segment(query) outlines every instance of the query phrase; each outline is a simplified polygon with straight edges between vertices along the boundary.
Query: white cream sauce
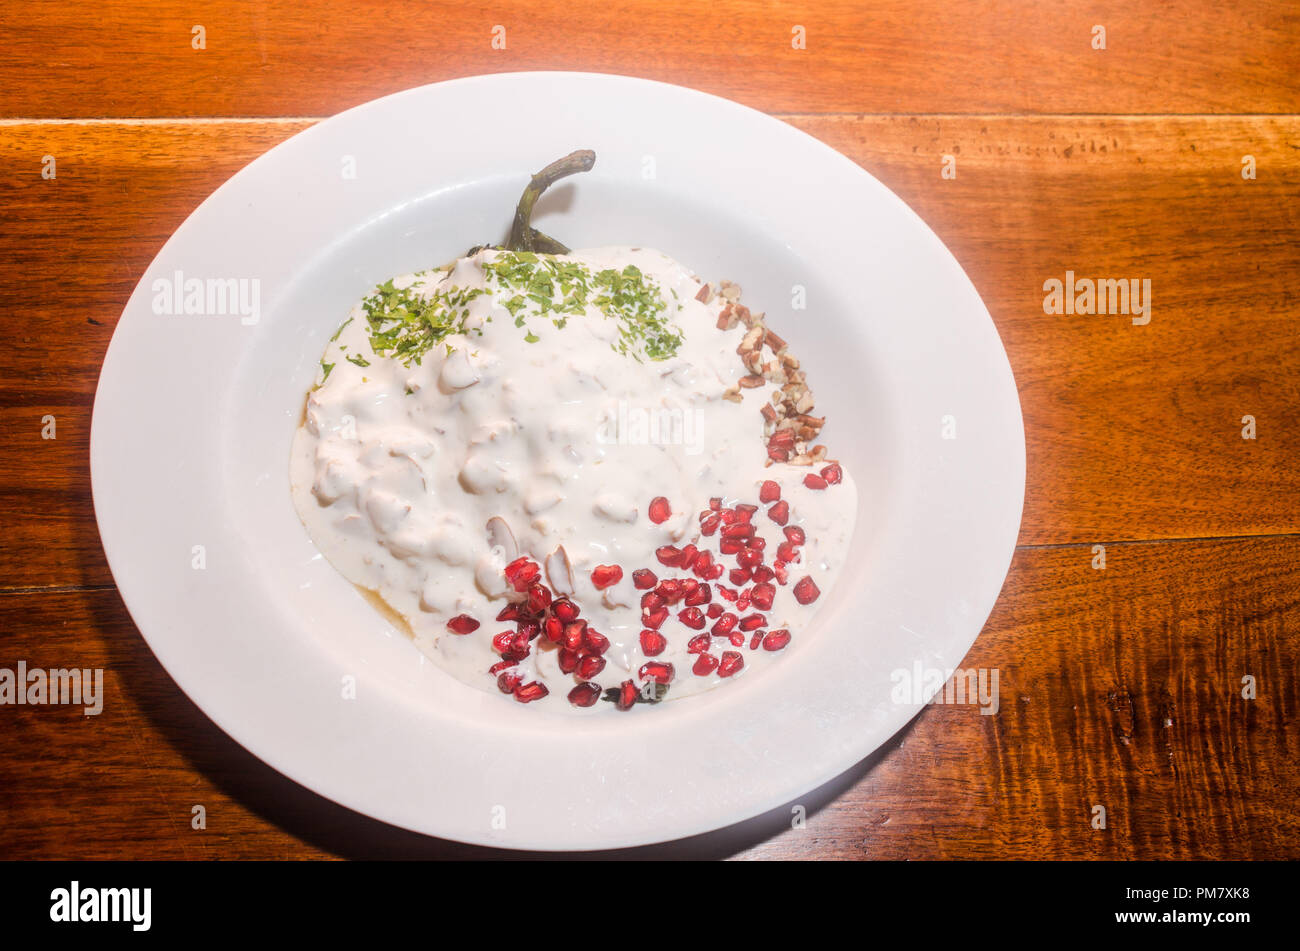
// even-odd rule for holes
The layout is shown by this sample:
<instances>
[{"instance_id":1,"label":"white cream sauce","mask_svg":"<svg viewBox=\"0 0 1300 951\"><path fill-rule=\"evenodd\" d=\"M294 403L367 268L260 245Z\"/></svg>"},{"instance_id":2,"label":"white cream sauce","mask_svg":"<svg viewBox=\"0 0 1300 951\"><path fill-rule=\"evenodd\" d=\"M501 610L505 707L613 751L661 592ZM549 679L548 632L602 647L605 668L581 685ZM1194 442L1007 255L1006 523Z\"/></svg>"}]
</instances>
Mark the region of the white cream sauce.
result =
<instances>
[{"instance_id":1,"label":"white cream sauce","mask_svg":"<svg viewBox=\"0 0 1300 951\"><path fill-rule=\"evenodd\" d=\"M618 325L593 308L556 329L549 317L529 315L520 329L481 265L501 252L488 249L456 262L450 271L430 271L395 279L397 288L468 287L489 290L470 302L466 336L452 335L409 367L373 352L360 303L321 361L334 367L311 393L292 451L291 486L296 509L318 548L348 580L377 594L407 622L418 647L442 668L468 684L497 693L492 637L515 624L494 619L514 594L501 569L518 552L542 564L561 545L571 562L572 595L585 620L611 640L604 670L592 679L604 688L640 678L641 590L634 588L633 570L648 567L659 578L692 576L657 562L658 546L694 544L731 569L735 556L718 555L719 535L700 537L700 516L712 497L757 504L760 483L775 480L807 540L785 586L779 586L763 630L787 628L795 638L806 636L844 561L857 513L856 490L850 474L826 490L808 489L801 480L820 466L766 465L761 407L774 387L744 388L742 403L722 397L746 373L736 351L745 329L718 330L719 297L707 305L695 299L701 285L685 267L653 249L607 247L561 256L600 269L634 264L661 287L669 318L684 338L675 357L642 363L611 349ZM686 642L699 633L678 621L679 602L661 628L669 647L652 660L675 665L667 700L690 695L724 682L717 673L697 677ZM560 672L556 648L542 635L516 670L550 690L540 703L555 710L574 709L565 698L579 678ZM717 637L713 655L736 649L745 667L730 679L753 675L783 653L749 649L749 637L740 649ZM752 522L766 540L765 563L770 565L785 536L761 505ZM589 575L596 565L619 565L624 575L616 585L598 591ZM791 588L803 575L813 578L822 596L808 605L797 604ZM670 501L673 515L660 525L650 522L649 501L661 495ZM481 624L467 636L448 631L447 620L464 613ZM678 426L650 433L645 422L661 412ZM711 584L714 600L735 611L717 592L719 585L735 588L725 575ZM613 703L597 702L593 709L614 710Z\"/></svg>"}]
</instances>

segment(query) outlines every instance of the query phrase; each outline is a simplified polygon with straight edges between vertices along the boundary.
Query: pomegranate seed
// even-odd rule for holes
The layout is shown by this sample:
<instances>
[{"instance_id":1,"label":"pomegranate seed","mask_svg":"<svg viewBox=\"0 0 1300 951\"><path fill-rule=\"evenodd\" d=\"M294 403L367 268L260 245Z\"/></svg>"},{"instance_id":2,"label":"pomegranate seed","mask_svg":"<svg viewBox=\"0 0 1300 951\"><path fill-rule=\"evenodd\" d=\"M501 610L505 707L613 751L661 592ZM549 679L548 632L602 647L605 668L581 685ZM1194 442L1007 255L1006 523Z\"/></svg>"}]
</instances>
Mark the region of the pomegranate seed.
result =
<instances>
[{"instance_id":1,"label":"pomegranate seed","mask_svg":"<svg viewBox=\"0 0 1300 951\"><path fill-rule=\"evenodd\" d=\"M541 631L541 626L535 619L517 622L517 631L521 634L526 636L527 640L531 640L537 637Z\"/></svg>"},{"instance_id":2,"label":"pomegranate seed","mask_svg":"<svg viewBox=\"0 0 1300 951\"><path fill-rule=\"evenodd\" d=\"M517 592L524 592L540 574L540 567L525 556L517 559L506 566L505 573L507 580Z\"/></svg>"},{"instance_id":3,"label":"pomegranate seed","mask_svg":"<svg viewBox=\"0 0 1300 951\"><path fill-rule=\"evenodd\" d=\"M821 477L829 484L839 484L842 480L843 475L841 467L836 463L832 463L821 469Z\"/></svg>"},{"instance_id":4,"label":"pomegranate seed","mask_svg":"<svg viewBox=\"0 0 1300 951\"><path fill-rule=\"evenodd\" d=\"M511 645L517 632L507 630L500 633L493 638L492 642L494 649L501 653L511 650Z\"/></svg>"},{"instance_id":5,"label":"pomegranate seed","mask_svg":"<svg viewBox=\"0 0 1300 951\"><path fill-rule=\"evenodd\" d=\"M712 536L718 529L720 522L720 517L716 515L712 515L701 522L701 531L704 536Z\"/></svg>"},{"instance_id":6,"label":"pomegranate seed","mask_svg":"<svg viewBox=\"0 0 1300 951\"><path fill-rule=\"evenodd\" d=\"M577 665L577 673L579 677L585 680L589 680L593 678L597 675L604 669L606 662L604 658L598 655L588 655L580 660Z\"/></svg>"},{"instance_id":7,"label":"pomegranate seed","mask_svg":"<svg viewBox=\"0 0 1300 951\"><path fill-rule=\"evenodd\" d=\"M703 633L690 639L687 644L687 649L688 653L701 653L707 651L711 645L711 636L707 633Z\"/></svg>"},{"instance_id":8,"label":"pomegranate seed","mask_svg":"<svg viewBox=\"0 0 1300 951\"><path fill-rule=\"evenodd\" d=\"M497 685L501 692L506 693L513 693L522 681L523 675L517 671L508 671L500 674L497 679Z\"/></svg>"},{"instance_id":9,"label":"pomegranate seed","mask_svg":"<svg viewBox=\"0 0 1300 951\"><path fill-rule=\"evenodd\" d=\"M582 683L573 688L568 695L568 699L571 704L581 707L589 707L595 704L602 692L598 684L591 683Z\"/></svg>"},{"instance_id":10,"label":"pomegranate seed","mask_svg":"<svg viewBox=\"0 0 1300 951\"><path fill-rule=\"evenodd\" d=\"M764 611L770 610L772 606L775 594L775 586L769 583L761 583L754 586L751 593L751 601L754 606Z\"/></svg>"},{"instance_id":11,"label":"pomegranate seed","mask_svg":"<svg viewBox=\"0 0 1300 951\"><path fill-rule=\"evenodd\" d=\"M706 577L712 569L712 556L708 551L700 552L695 559L692 569L697 576Z\"/></svg>"},{"instance_id":12,"label":"pomegranate seed","mask_svg":"<svg viewBox=\"0 0 1300 951\"><path fill-rule=\"evenodd\" d=\"M510 646L511 653L518 653L527 656L530 650L529 644L530 640L527 631L519 631L514 636Z\"/></svg>"},{"instance_id":13,"label":"pomegranate seed","mask_svg":"<svg viewBox=\"0 0 1300 951\"><path fill-rule=\"evenodd\" d=\"M524 659L528 656L529 651L521 651L510 650L502 653L503 660L510 662L512 665Z\"/></svg>"},{"instance_id":14,"label":"pomegranate seed","mask_svg":"<svg viewBox=\"0 0 1300 951\"><path fill-rule=\"evenodd\" d=\"M733 509L727 508L719 511L718 514L722 525L726 526L734 524L739 520L736 513Z\"/></svg>"},{"instance_id":15,"label":"pomegranate seed","mask_svg":"<svg viewBox=\"0 0 1300 951\"><path fill-rule=\"evenodd\" d=\"M783 530L788 541L795 546L799 546L805 544L806 538L804 530L798 526L786 526Z\"/></svg>"},{"instance_id":16,"label":"pomegranate seed","mask_svg":"<svg viewBox=\"0 0 1300 951\"><path fill-rule=\"evenodd\" d=\"M768 452L768 457L774 461L779 462L787 462L790 457L790 450L783 448L769 445Z\"/></svg>"},{"instance_id":17,"label":"pomegranate seed","mask_svg":"<svg viewBox=\"0 0 1300 951\"><path fill-rule=\"evenodd\" d=\"M766 625L766 618L760 614L751 614L746 616L739 621L739 630L746 632L750 632Z\"/></svg>"},{"instance_id":18,"label":"pomegranate seed","mask_svg":"<svg viewBox=\"0 0 1300 951\"><path fill-rule=\"evenodd\" d=\"M742 540L736 539L721 538L718 545L720 553L726 555L734 555L743 550L745 546Z\"/></svg>"},{"instance_id":19,"label":"pomegranate seed","mask_svg":"<svg viewBox=\"0 0 1300 951\"><path fill-rule=\"evenodd\" d=\"M736 559L739 566L743 568L754 568L762 563L762 552L752 548L746 548L737 555Z\"/></svg>"},{"instance_id":20,"label":"pomegranate seed","mask_svg":"<svg viewBox=\"0 0 1300 951\"><path fill-rule=\"evenodd\" d=\"M719 665L719 660L712 655L707 653L701 653L692 667L693 673L699 676L707 676L713 672Z\"/></svg>"},{"instance_id":21,"label":"pomegranate seed","mask_svg":"<svg viewBox=\"0 0 1300 951\"><path fill-rule=\"evenodd\" d=\"M721 507L722 503L722 499L718 497L714 497L709 500L709 506L712 511L718 511Z\"/></svg>"},{"instance_id":22,"label":"pomegranate seed","mask_svg":"<svg viewBox=\"0 0 1300 951\"><path fill-rule=\"evenodd\" d=\"M712 592L708 583L698 584L693 591L688 592L685 599L685 603L690 606L697 606L709 603L712 598Z\"/></svg>"},{"instance_id":23,"label":"pomegranate seed","mask_svg":"<svg viewBox=\"0 0 1300 951\"><path fill-rule=\"evenodd\" d=\"M645 626L656 630L661 627L668 616L668 610L662 607L650 612L643 612L642 622Z\"/></svg>"},{"instance_id":24,"label":"pomegranate seed","mask_svg":"<svg viewBox=\"0 0 1300 951\"><path fill-rule=\"evenodd\" d=\"M523 616L517 604L511 603L502 609L495 619L498 621L511 621L520 619Z\"/></svg>"},{"instance_id":25,"label":"pomegranate seed","mask_svg":"<svg viewBox=\"0 0 1300 951\"><path fill-rule=\"evenodd\" d=\"M706 624L706 619L702 611L697 607L688 607L680 612L678 616L679 620L688 627L693 629L700 630L704 628Z\"/></svg>"},{"instance_id":26,"label":"pomegranate seed","mask_svg":"<svg viewBox=\"0 0 1300 951\"><path fill-rule=\"evenodd\" d=\"M740 568L735 568L730 571L728 577L731 583L738 586L742 586L751 580L751 573L750 569Z\"/></svg>"},{"instance_id":27,"label":"pomegranate seed","mask_svg":"<svg viewBox=\"0 0 1300 951\"><path fill-rule=\"evenodd\" d=\"M737 504L733 509L739 520L747 523L751 521L753 516L758 510L758 506L750 504Z\"/></svg>"},{"instance_id":28,"label":"pomegranate seed","mask_svg":"<svg viewBox=\"0 0 1300 951\"><path fill-rule=\"evenodd\" d=\"M713 626L710 632L715 636L724 636L729 635L736 626L740 618L735 614L728 612L722 615Z\"/></svg>"},{"instance_id":29,"label":"pomegranate seed","mask_svg":"<svg viewBox=\"0 0 1300 951\"><path fill-rule=\"evenodd\" d=\"M742 647L745 642L745 634L738 630L732 632L729 636L730 643L736 647Z\"/></svg>"},{"instance_id":30,"label":"pomegranate seed","mask_svg":"<svg viewBox=\"0 0 1300 951\"><path fill-rule=\"evenodd\" d=\"M715 602L710 604L706 612L707 616L712 619L715 619L721 616L724 612L724 607L719 603Z\"/></svg>"},{"instance_id":31,"label":"pomegranate seed","mask_svg":"<svg viewBox=\"0 0 1300 951\"><path fill-rule=\"evenodd\" d=\"M790 632L785 629L771 630L763 639L762 644L764 649L768 651L777 651L787 646L791 639Z\"/></svg>"},{"instance_id":32,"label":"pomegranate seed","mask_svg":"<svg viewBox=\"0 0 1300 951\"><path fill-rule=\"evenodd\" d=\"M656 556L660 563L668 567L678 567L680 564L682 551L674 546L667 545L656 549Z\"/></svg>"},{"instance_id":33,"label":"pomegranate seed","mask_svg":"<svg viewBox=\"0 0 1300 951\"><path fill-rule=\"evenodd\" d=\"M518 577L520 577L526 567L529 563L529 559L525 555L514 560L505 567L504 572L508 581L512 582Z\"/></svg>"},{"instance_id":34,"label":"pomegranate seed","mask_svg":"<svg viewBox=\"0 0 1300 951\"><path fill-rule=\"evenodd\" d=\"M500 672L516 665L518 661L510 660L503 660L494 664L489 669L489 673L495 676L500 673Z\"/></svg>"},{"instance_id":35,"label":"pomegranate seed","mask_svg":"<svg viewBox=\"0 0 1300 951\"><path fill-rule=\"evenodd\" d=\"M561 671L566 674L571 673L577 668L580 658L577 650L564 647L559 650L557 659Z\"/></svg>"},{"instance_id":36,"label":"pomegranate seed","mask_svg":"<svg viewBox=\"0 0 1300 951\"><path fill-rule=\"evenodd\" d=\"M792 562L798 559L798 553L794 544L788 541L780 544L777 549L777 560L787 563Z\"/></svg>"},{"instance_id":37,"label":"pomegranate seed","mask_svg":"<svg viewBox=\"0 0 1300 951\"><path fill-rule=\"evenodd\" d=\"M719 563L711 566L707 572L702 577L708 581L714 581L721 577L725 572L725 566Z\"/></svg>"},{"instance_id":38,"label":"pomegranate seed","mask_svg":"<svg viewBox=\"0 0 1300 951\"><path fill-rule=\"evenodd\" d=\"M657 662L648 662L639 669L638 676L643 680L651 680L659 684L668 684L673 679L674 673L673 664Z\"/></svg>"},{"instance_id":39,"label":"pomegranate seed","mask_svg":"<svg viewBox=\"0 0 1300 951\"><path fill-rule=\"evenodd\" d=\"M784 499L769 508L767 512L770 519L779 525L784 526L788 520L789 516L789 505Z\"/></svg>"},{"instance_id":40,"label":"pomegranate seed","mask_svg":"<svg viewBox=\"0 0 1300 951\"><path fill-rule=\"evenodd\" d=\"M454 617L449 620L446 625L449 630L458 635L467 635L477 629L480 625L478 621L468 615L462 614Z\"/></svg>"},{"instance_id":41,"label":"pomegranate seed","mask_svg":"<svg viewBox=\"0 0 1300 951\"><path fill-rule=\"evenodd\" d=\"M650 520L656 524L661 524L667 520L672 514L670 505L667 499L663 497L657 497L650 502L648 511Z\"/></svg>"},{"instance_id":42,"label":"pomegranate seed","mask_svg":"<svg viewBox=\"0 0 1300 951\"><path fill-rule=\"evenodd\" d=\"M635 683L631 680L626 680L620 685L618 698L616 702L617 709L625 711L628 710L635 704L637 696L637 689Z\"/></svg>"},{"instance_id":43,"label":"pomegranate seed","mask_svg":"<svg viewBox=\"0 0 1300 951\"><path fill-rule=\"evenodd\" d=\"M727 651L723 653L719 667L718 673L720 677L728 677L733 675L744 667L744 660L743 655L735 651Z\"/></svg>"},{"instance_id":44,"label":"pomegranate seed","mask_svg":"<svg viewBox=\"0 0 1300 951\"><path fill-rule=\"evenodd\" d=\"M819 596L820 592L817 586L808 575L796 582L793 590L796 600L801 604L808 604L816 600Z\"/></svg>"},{"instance_id":45,"label":"pomegranate seed","mask_svg":"<svg viewBox=\"0 0 1300 951\"><path fill-rule=\"evenodd\" d=\"M657 631L647 629L640 632L640 643L642 651L645 656L656 656L664 651L668 645L665 637Z\"/></svg>"},{"instance_id":46,"label":"pomegranate seed","mask_svg":"<svg viewBox=\"0 0 1300 951\"><path fill-rule=\"evenodd\" d=\"M793 449L795 442L795 435L793 430L788 429L776 431L769 440L768 445L786 449Z\"/></svg>"},{"instance_id":47,"label":"pomegranate seed","mask_svg":"<svg viewBox=\"0 0 1300 951\"><path fill-rule=\"evenodd\" d=\"M764 537L756 535L749 542L749 547L756 551L762 552L766 546L766 540Z\"/></svg>"},{"instance_id":48,"label":"pomegranate seed","mask_svg":"<svg viewBox=\"0 0 1300 951\"><path fill-rule=\"evenodd\" d=\"M641 598L641 608L652 611L664 606L666 602L657 591L647 591Z\"/></svg>"},{"instance_id":49,"label":"pomegranate seed","mask_svg":"<svg viewBox=\"0 0 1300 951\"><path fill-rule=\"evenodd\" d=\"M774 576L774 571L766 566L760 565L752 570L752 580L757 583L763 583L771 581Z\"/></svg>"},{"instance_id":50,"label":"pomegranate seed","mask_svg":"<svg viewBox=\"0 0 1300 951\"><path fill-rule=\"evenodd\" d=\"M619 582L623 576L622 567L615 565L598 565L591 573L591 579L594 586L601 591Z\"/></svg>"},{"instance_id":51,"label":"pomegranate seed","mask_svg":"<svg viewBox=\"0 0 1300 951\"><path fill-rule=\"evenodd\" d=\"M719 585L718 590L719 595L726 600L734 602L737 598L737 593L735 590Z\"/></svg>"},{"instance_id":52,"label":"pomegranate seed","mask_svg":"<svg viewBox=\"0 0 1300 951\"><path fill-rule=\"evenodd\" d=\"M632 577L634 585L637 589L649 589L654 587L657 582L657 577L650 569L639 569L634 571Z\"/></svg>"},{"instance_id":53,"label":"pomegranate seed","mask_svg":"<svg viewBox=\"0 0 1300 951\"><path fill-rule=\"evenodd\" d=\"M774 567L774 571L776 579L781 585L786 585L788 581L788 570L784 563L778 561Z\"/></svg>"},{"instance_id":54,"label":"pomegranate seed","mask_svg":"<svg viewBox=\"0 0 1300 951\"><path fill-rule=\"evenodd\" d=\"M682 598L684 591L681 581L674 579L666 579L660 582L654 593L665 603L671 605L676 603Z\"/></svg>"},{"instance_id":55,"label":"pomegranate seed","mask_svg":"<svg viewBox=\"0 0 1300 951\"><path fill-rule=\"evenodd\" d=\"M803 484L810 489L817 490L822 490L826 489L828 484L826 480L819 475L811 474L804 476Z\"/></svg>"},{"instance_id":56,"label":"pomegranate seed","mask_svg":"<svg viewBox=\"0 0 1300 951\"><path fill-rule=\"evenodd\" d=\"M561 643L565 648L576 651L582 644L586 632L587 624L586 620L577 620L566 625L562 636Z\"/></svg>"},{"instance_id":57,"label":"pomegranate seed","mask_svg":"<svg viewBox=\"0 0 1300 951\"><path fill-rule=\"evenodd\" d=\"M736 522L723 528L720 536L725 539L732 539L743 540L752 535L754 530L752 525L746 522Z\"/></svg>"},{"instance_id":58,"label":"pomegranate seed","mask_svg":"<svg viewBox=\"0 0 1300 951\"><path fill-rule=\"evenodd\" d=\"M777 501L780 498L781 492L779 484L771 480L766 480L761 484L759 496L761 502L765 504Z\"/></svg>"},{"instance_id":59,"label":"pomegranate seed","mask_svg":"<svg viewBox=\"0 0 1300 951\"><path fill-rule=\"evenodd\" d=\"M554 616L566 623L574 621L578 619L580 612L576 605L565 597L561 597L552 602L551 611Z\"/></svg>"},{"instance_id":60,"label":"pomegranate seed","mask_svg":"<svg viewBox=\"0 0 1300 951\"><path fill-rule=\"evenodd\" d=\"M583 643L588 650L598 655L602 655L609 649L610 643L606 636L594 629L588 628L585 632L583 638Z\"/></svg>"},{"instance_id":61,"label":"pomegranate seed","mask_svg":"<svg viewBox=\"0 0 1300 951\"><path fill-rule=\"evenodd\" d=\"M764 639L764 633L761 629L757 631L755 631L750 641L749 650L756 650Z\"/></svg>"},{"instance_id":62,"label":"pomegranate seed","mask_svg":"<svg viewBox=\"0 0 1300 951\"><path fill-rule=\"evenodd\" d=\"M564 624L558 617L553 615L547 617L544 622L544 629L549 640L555 643L559 643L563 636Z\"/></svg>"},{"instance_id":63,"label":"pomegranate seed","mask_svg":"<svg viewBox=\"0 0 1300 951\"><path fill-rule=\"evenodd\" d=\"M535 614L540 614L548 608L552 600L551 591L543 585L535 583L529 587L527 603L530 610Z\"/></svg>"},{"instance_id":64,"label":"pomegranate seed","mask_svg":"<svg viewBox=\"0 0 1300 951\"><path fill-rule=\"evenodd\" d=\"M695 559L698 554L698 548L691 543L681 549L679 564L678 566L684 569L689 569L693 564Z\"/></svg>"},{"instance_id":65,"label":"pomegranate seed","mask_svg":"<svg viewBox=\"0 0 1300 951\"><path fill-rule=\"evenodd\" d=\"M532 682L515 688L514 695L519 702L526 703L540 699L548 695L549 691L545 685L537 682Z\"/></svg>"}]
</instances>

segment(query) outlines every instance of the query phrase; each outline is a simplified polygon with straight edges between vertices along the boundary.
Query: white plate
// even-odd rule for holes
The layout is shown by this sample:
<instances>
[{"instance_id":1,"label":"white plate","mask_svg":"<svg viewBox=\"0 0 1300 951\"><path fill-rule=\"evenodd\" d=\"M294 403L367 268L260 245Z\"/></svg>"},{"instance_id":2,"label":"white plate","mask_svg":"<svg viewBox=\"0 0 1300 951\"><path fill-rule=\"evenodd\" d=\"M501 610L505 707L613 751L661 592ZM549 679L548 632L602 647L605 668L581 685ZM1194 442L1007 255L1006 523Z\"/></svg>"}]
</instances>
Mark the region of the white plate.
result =
<instances>
[{"instance_id":1,"label":"white plate","mask_svg":"<svg viewBox=\"0 0 1300 951\"><path fill-rule=\"evenodd\" d=\"M480 76L413 89L347 111L280 144L226 182L176 231L137 286L116 329L99 382L91 443L94 504L109 564L131 615L170 676L221 728L272 767L332 800L395 825L462 842L530 849L592 849L654 843L716 829L792 801L857 763L902 727L919 707L891 701L893 670L957 667L990 613L1013 553L1024 496L1024 442L1016 387L995 328L974 288L941 242L898 198L850 160L787 124L720 98L660 83L609 75L545 72ZM626 243L660 248L709 280L732 279L799 352L828 421L827 440L857 477L863 504L851 561L816 625L767 674L701 696L617 715L580 718L544 713L462 685L432 666L319 556L292 508L286 479L290 442L324 344L351 305L379 280L451 259L473 244L502 239L526 176L576 147L598 152L595 170L553 190L538 207L537 226L576 247ZM260 319L156 314L154 280L185 277L259 280ZM795 285L806 289L807 310L792 310ZM943 438L944 416L955 417L956 439ZM356 678L356 699L343 698L346 677Z\"/></svg>"}]
</instances>

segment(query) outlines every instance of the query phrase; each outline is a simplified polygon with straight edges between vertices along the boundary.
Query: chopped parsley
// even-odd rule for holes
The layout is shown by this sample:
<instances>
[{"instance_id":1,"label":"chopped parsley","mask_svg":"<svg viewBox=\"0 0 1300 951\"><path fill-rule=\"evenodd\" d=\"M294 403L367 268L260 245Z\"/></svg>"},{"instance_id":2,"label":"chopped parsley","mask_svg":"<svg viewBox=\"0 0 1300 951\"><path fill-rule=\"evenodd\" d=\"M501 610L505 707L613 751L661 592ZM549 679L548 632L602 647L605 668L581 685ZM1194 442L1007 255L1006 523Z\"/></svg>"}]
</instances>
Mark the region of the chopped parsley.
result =
<instances>
[{"instance_id":1,"label":"chopped parsley","mask_svg":"<svg viewBox=\"0 0 1300 951\"><path fill-rule=\"evenodd\" d=\"M365 299L362 304L368 324L371 347L379 355L400 360L404 365L419 364L428 351L449 336L464 333L469 311L469 302L487 292L483 289L451 287L422 294L411 288L397 289L391 279L378 287L373 295Z\"/></svg>"},{"instance_id":2,"label":"chopped parsley","mask_svg":"<svg viewBox=\"0 0 1300 951\"><path fill-rule=\"evenodd\" d=\"M556 260L556 256L523 251L507 251L482 264L485 273L503 290L516 292L500 301L514 318L516 326L523 327L526 311L535 311L538 316L549 317L556 329L564 329L570 316L583 314L588 307L594 307L620 323L618 340L611 345L615 351L641 361L643 356L656 362L675 356L683 337L669 322L665 313L667 304L657 284L634 265L627 265L621 271L611 268L595 271L580 262ZM525 338L530 344L541 339L529 331Z\"/></svg>"},{"instance_id":3,"label":"chopped parsley","mask_svg":"<svg viewBox=\"0 0 1300 951\"><path fill-rule=\"evenodd\" d=\"M658 285L634 265L596 271L581 262L561 260L552 255L521 251L504 251L482 264L488 282L501 291L498 298L530 345L542 339L524 323L527 316L549 318L555 329L563 329L571 316L584 314L590 306L619 323L618 339L610 346L617 352L637 360L663 361L675 355L684 338L666 317L667 303ZM363 301L371 347L379 355L400 360L406 366L417 363L435 346L444 342L449 357L454 348L445 338L472 333L482 336L482 328L467 328L470 301L490 291L444 284L430 291L396 288L390 279ZM350 356L346 359L360 366L368 365Z\"/></svg>"},{"instance_id":4,"label":"chopped parsley","mask_svg":"<svg viewBox=\"0 0 1300 951\"><path fill-rule=\"evenodd\" d=\"M359 354L352 354L345 357L346 360L360 367L366 367L370 365L369 361Z\"/></svg>"},{"instance_id":5,"label":"chopped parsley","mask_svg":"<svg viewBox=\"0 0 1300 951\"><path fill-rule=\"evenodd\" d=\"M326 364L323 360L320 362L323 372L322 383L327 379L335 364L331 363Z\"/></svg>"}]
</instances>

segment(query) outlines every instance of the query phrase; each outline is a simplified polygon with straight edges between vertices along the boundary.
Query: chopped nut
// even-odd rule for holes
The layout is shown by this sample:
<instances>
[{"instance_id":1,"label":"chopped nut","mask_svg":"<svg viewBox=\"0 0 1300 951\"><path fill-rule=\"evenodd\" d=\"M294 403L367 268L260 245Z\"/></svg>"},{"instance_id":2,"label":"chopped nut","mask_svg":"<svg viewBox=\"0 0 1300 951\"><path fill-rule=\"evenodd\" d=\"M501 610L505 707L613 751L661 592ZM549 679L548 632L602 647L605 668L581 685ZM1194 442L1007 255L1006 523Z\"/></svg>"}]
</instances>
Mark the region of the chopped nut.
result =
<instances>
[{"instance_id":1,"label":"chopped nut","mask_svg":"<svg viewBox=\"0 0 1300 951\"><path fill-rule=\"evenodd\" d=\"M815 404L813 395L806 384L799 360L789 352L787 340L766 327L764 314L752 312L746 305L739 303L741 288L732 282L722 281L717 293L726 301L718 319L719 329L730 330L742 322L747 329L736 349L742 363L749 372L723 394L724 398L734 402L742 402L741 390L771 384L777 387L770 392L770 401L764 401L760 410L767 439L767 466L778 461L807 467L825 458L827 450L823 444L808 449L808 443L817 437L825 421L824 417L810 416ZM775 357L765 361L762 355L765 346ZM709 300L713 294L713 286L708 285Z\"/></svg>"},{"instance_id":2,"label":"chopped nut","mask_svg":"<svg viewBox=\"0 0 1300 951\"><path fill-rule=\"evenodd\" d=\"M696 300L706 304L710 302L714 296L714 292L711 284L703 284L695 296Z\"/></svg>"}]
</instances>

